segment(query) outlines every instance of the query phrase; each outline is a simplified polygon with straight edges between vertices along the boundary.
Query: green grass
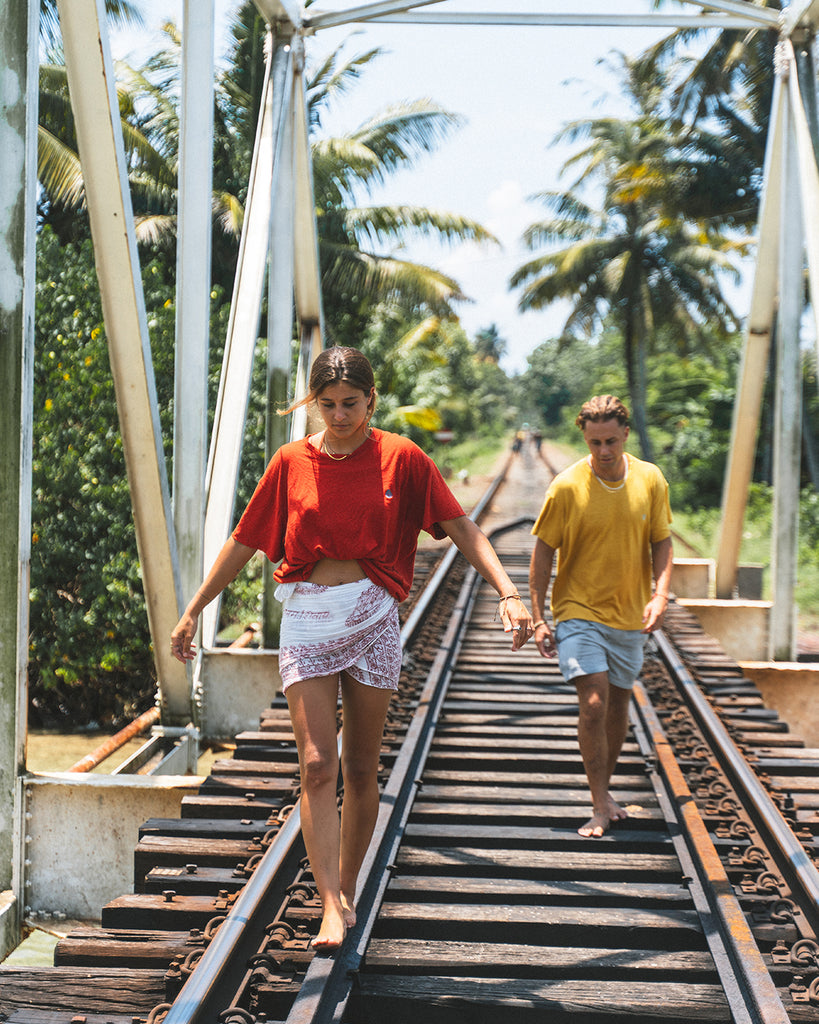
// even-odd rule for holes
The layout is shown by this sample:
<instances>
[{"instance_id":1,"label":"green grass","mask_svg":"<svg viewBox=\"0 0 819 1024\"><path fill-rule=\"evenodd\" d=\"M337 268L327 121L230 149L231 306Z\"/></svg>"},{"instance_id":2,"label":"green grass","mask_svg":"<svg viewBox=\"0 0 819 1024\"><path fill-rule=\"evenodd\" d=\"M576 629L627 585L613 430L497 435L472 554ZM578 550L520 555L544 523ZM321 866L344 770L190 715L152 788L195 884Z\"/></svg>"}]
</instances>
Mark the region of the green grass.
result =
<instances>
[{"instance_id":1,"label":"green grass","mask_svg":"<svg viewBox=\"0 0 819 1024\"><path fill-rule=\"evenodd\" d=\"M505 437L477 437L468 439L456 444L438 445L430 452L431 456L442 471L447 470L457 474L462 469L466 469L473 476L484 475L492 471L502 453L511 449L512 433Z\"/></svg>"}]
</instances>

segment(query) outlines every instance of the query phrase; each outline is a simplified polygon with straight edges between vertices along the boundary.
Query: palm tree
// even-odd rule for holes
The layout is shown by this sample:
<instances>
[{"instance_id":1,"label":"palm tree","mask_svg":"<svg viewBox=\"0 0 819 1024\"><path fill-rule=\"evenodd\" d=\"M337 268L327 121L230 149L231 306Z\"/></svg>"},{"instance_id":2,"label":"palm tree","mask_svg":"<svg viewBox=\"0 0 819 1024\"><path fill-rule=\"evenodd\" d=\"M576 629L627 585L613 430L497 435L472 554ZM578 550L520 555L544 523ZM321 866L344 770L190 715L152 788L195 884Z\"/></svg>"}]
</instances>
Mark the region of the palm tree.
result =
<instances>
[{"instance_id":1,"label":"palm tree","mask_svg":"<svg viewBox=\"0 0 819 1024\"><path fill-rule=\"evenodd\" d=\"M61 41L57 4L56 0L40 0L40 43L46 52L61 48ZM125 27L138 27L143 25L143 19L139 3L134 3L129 0L106 0L105 5L106 13L113 23Z\"/></svg>"},{"instance_id":2,"label":"palm tree","mask_svg":"<svg viewBox=\"0 0 819 1024\"><path fill-rule=\"evenodd\" d=\"M474 347L479 358L497 364L505 353L507 345L505 340L500 336L497 326L493 324L478 331L473 339Z\"/></svg>"},{"instance_id":3,"label":"palm tree","mask_svg":"<svg viewBox=\"0 0 819 1024\"><path fill-rule=\"evenodd\" d=\"M752 231L756 225L761 178L772 98L777 30L761 28L751 30L725 29L713 35L699 57L675 64L677 74L670 90L669 107L674 118L693 126L710 126L710 143L698 180L692 180L690 193L680 195L681 207L694 217L705 215L727 226ZM675 31L644 53L641 59L643 75L663 74L682 49L704 36L704 29ZM786 5L779 0L754 0L757 6L779 11ZM654 0L654 7L661 7L666 0Z\"/></svg>"},{"instance_id":4,"label":"palm tree","mask_svg":"<svg viewBox=\"0 0 819 1024\"><path fill-rule=\"evenodd\" d=\"M51 225L62 242L88 236L88 221L75 215L85 204L84 186L61 43L58 14L54 0L41 0L41 44L44 54L40 67L38 142L38 176L41 187L39 202L40 221ZM175 203L175 165L168 162L166 154L156 150L142 126L135 107L139 91L118 82L117 90L125 148L131 171L131 180L138 230L140 225L140 213L153 208L157 191L166 197L170 189ZM128 27L140 26L143 22L139 6L126 0L106 0L106 11L113 24ZM149 226L143 237L156 237L155 226Z\"/></svg>"},{"instance_id":5,"label":"palm tree","mask_svg":"<svg viewBox=\"0 0 819 1024\"><path fill-rule=\"evenodd\" d=\"M646 419L647 354L660 327L671 327L681 346L706 339L705 325L736 326L737 320L720 289L717 270L737 275L729 261L730 244L707 223L691 223L674 211L680 181L695 160L697 139L690 131L674 132L660 112L661 83L643 80L637 63L623 58L628 90L639 111L633 120L602 118L573 122L560 133L571 141L588 138L588 145L565 163L563 170L580 170L570 190L544 192L535 196L553 215L528 227L523 238L530 249L562 242L564 247L538 256L517 269L510 286L522 288L519 309L540 309L563 297L574 303L563 330L565 344L579 331L588 337L606 323L613 323L620 331L634 423L644 458L653 459ZM598 185L603 199L597 208L580 195L581 185Z\"/></svg>"},{"instance_id":6,"label":"palm tree","mask_svg":"<svg viewBox=\"0 0 819 1024\"><path fill-rule=\"evenodd\" d=\"M460 122L456 116L426 99L385 109L342 137L322 134L329 105L355 84L365 67L382 52L375 49L346 58L342 46L323 59L312 73L308 84L308 114L313 138L312 153L324 306L329 332L335 341L353 343L360 338L374 306L382 302L424 315L452 316L455 302L466 299L457 282L435 269L397 257L393 252L415 235L433 236L443 241L496 241L480 224L455 214L408 205L360 205L360 201L396 172L412 167L419 158L436 148ZM214 165L214 279L229 292L233 278L262 86L265 23L252 1L239 8L230 29L232 42L216 86ZM178 74L180 39L174 25L163 27L169 43L140 69L121 68L120 103L129 158L138 239L156 245L175 235L178 114L173 98ZM67 126L64 137L40 166L51 219L62 209L71 214L83 201L82 182L65 89L51 90L61 106L52 121ZM60 68L46 68L43 73L60 82Z\"/></svg>"}]
</instances>

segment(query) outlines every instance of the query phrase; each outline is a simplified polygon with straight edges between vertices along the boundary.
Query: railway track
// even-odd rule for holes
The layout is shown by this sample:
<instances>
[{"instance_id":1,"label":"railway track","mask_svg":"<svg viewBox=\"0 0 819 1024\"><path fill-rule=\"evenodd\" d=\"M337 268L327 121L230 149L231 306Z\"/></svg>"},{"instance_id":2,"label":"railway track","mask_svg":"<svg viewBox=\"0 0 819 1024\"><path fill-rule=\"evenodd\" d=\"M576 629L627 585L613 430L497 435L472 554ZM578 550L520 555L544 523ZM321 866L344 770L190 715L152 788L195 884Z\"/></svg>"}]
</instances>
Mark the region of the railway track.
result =
<instances>
[{"instance_id":1,"label":"railway track","mask_svg":"<svg viewBox=\"0 0 819 1024\"><path fill-rule=\"evenodd\" d=\"M753 685L683 609L672 604L667 633L652 643L633 703L631 728L615 778L615 796L631 814L600 840L580 839L575 830L591 813L577 744L575 692L531 645L515 655L495 622L493 593L459 560L437 572L443 588L431 606L410 613L404 672L384 741L382 810L358 903L358 923L336 956L315 956L308 945L321 917L297 828L298 767L285 704L279 699L263 713L258 731L237 736L234 757L218 762L197 796L185 798L182 819L146 821L135 850L135 889L102 909L101 928L73 933L57 945L54 968L0 969L0 1017L11 1024L126 1024L149 1022L406 1022L513 1022L737 1021L764 1024L819 1020L816 856L819 752L806 750L764 704ZM529 524L520 521L494 540L513 581L525 589L530 545Z\"/></svg>"}]
</instances>

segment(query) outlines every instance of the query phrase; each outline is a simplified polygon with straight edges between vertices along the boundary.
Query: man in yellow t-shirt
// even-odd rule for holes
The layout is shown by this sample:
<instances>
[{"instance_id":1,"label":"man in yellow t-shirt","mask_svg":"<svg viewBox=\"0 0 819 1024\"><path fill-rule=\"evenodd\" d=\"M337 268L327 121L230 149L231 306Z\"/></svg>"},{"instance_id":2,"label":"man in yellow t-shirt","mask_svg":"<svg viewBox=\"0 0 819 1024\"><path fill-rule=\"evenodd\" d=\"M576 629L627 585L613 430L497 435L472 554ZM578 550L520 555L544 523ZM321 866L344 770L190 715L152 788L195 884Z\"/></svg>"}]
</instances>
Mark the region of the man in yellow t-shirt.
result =
<instances>
[{"instance_id":1,"label":"man in yellow t-shirt","mask_svg":"<svg viewBox=\"0 0 819 1024\"><path fill-rule=\"evenodd\" d=\"M577 831L584 837L601 837L613 822L628 817L609 792L609 785L628 727L628 710L632 685L641 669L646 635L661 626L668 601L672 565L671 518L667 484L659 468L624 451L629 431L629 413L621 401L612 395L595 396L583 405L576 420L591 454L557 475L548 489L545 502L532 531L536 539L530 565L529 578L536 644L543 657L558 655L562 675L576 686L579 704L578 739L592 798L592 818ZM556 551L559 559L551 599L554 634L545 620L544 611Z\"/></svg>"}]
</instances>

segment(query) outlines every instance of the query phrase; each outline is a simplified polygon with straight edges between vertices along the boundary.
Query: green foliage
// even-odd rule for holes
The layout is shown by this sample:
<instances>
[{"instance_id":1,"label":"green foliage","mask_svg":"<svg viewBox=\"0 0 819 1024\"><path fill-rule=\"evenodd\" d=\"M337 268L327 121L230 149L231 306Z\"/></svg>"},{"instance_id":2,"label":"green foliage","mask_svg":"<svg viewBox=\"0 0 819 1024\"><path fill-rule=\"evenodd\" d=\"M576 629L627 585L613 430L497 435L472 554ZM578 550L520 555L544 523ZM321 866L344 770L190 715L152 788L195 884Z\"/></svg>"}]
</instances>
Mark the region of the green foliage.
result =
<instances>
[{"instance_id":1,"label":"green foliage","mask_svg":"<svg viewBox=\"0 0 819 1024\"><path fill-rule=\"evenodd\" d=\"M517 417L517 389L496 362L481 355L456 321L432 317L412 327L399 313L381 311L360 346L373 364L379 398L375 421L381 428L405 434L431 454L436 450L433 432L414 424L408 417L408 411L431 410L440 427L454 432L456 443L472 438L503 435Z\"/></svg>"},{"instance_id":2,"label":"green foliage","mask_svg":"<svg viewBox=\"0 0 819 1024\"><path fill-rule=\"evenodd\" d=\"M654 460L648 414L647 365L662 330L673 331L681 346L694 351L705 341L708 323L727 329L738 322L722 292L722 277L738 277L731 261L736 244L679 205L680 183L691 155L701 152L696 132L673 122L663 104L664 75L655 67L621 56L623 92L632 102L636 115L629 119L594 117L568 124L557 137L585 145L564 164L562 172L572 172L575 180L567 191L546 191L534 196L546 208L547 217L528 226L523 237L535 256L515 271L509 285L520 290L519 309L543 309L559 298L570 300L571 310L563 328L564 342L591 337L609 323L618 326L630 400L632 424L644 458ZM602 198L586 199L593 184Z\"/></svg>"},{"instance_id":3,"label":"green foliage","mask_svg":"<svg viewBox=\"0 0 819 1024\"><path fill-rule=\"evenodd\" d=\"M62 248L47 230L39 238L35 366L31 593L30 696L35 723L42 724L61 719L109 722L151 706L154 689L152 661L122 447L90 243Z\"/></svg>"},{"instance_id":4,"label":"green foliage","mask_svg":"<svg viewBox=\"0 0 819 1024\"><path fill-rule=\"evenodd\" d=\"M38 235L35 337L31 594L30 609L30 699L32 722L110 725L148 708L154 700L154 669L117 408L90 241L62 246L47 227ZM145 266L143 280L157 396L166 456L170 470L174 375L174 291L167 263L157 259ZM212 328L215 338L223 339L228 306L215 290ZM217 343L211 357L211 395L214 400L222 351ZM252 473L262 464L249 458Z\"/></svg>"}]
</instances>

